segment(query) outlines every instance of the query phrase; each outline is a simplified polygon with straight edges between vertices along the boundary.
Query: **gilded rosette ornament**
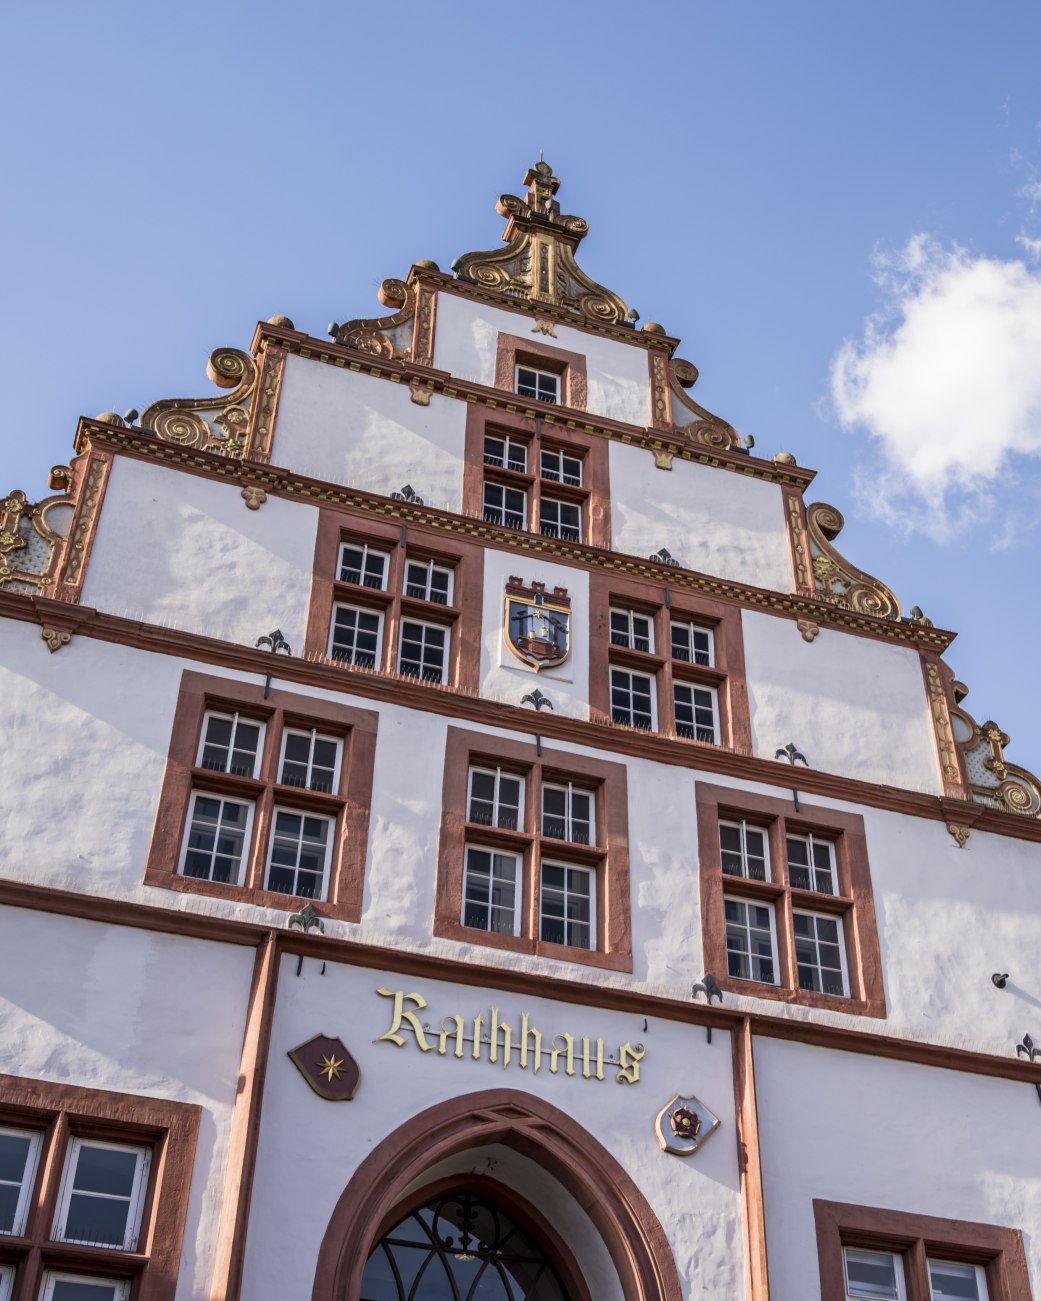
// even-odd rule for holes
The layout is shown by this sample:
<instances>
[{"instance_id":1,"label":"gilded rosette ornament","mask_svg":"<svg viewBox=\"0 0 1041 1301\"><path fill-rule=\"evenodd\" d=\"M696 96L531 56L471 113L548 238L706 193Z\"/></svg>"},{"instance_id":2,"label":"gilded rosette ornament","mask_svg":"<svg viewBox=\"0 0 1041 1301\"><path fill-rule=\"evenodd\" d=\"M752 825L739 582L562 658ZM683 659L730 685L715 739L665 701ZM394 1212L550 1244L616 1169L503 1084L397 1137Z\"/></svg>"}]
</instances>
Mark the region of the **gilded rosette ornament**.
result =
<instances>
[{"instance_id":1,"label":"gilded rosette ornament","mask_svg":"<svg viewBox=\"0 0 1041 1301\"><path fill-rule=\"evenodd\" d=\"M654 1126L659 1145L663 1151L677 1156L686 1157L693 1155L720 1126L720 1119L695 1096L674 1094L656 1116Z\"/></svg>"}]
</instances>

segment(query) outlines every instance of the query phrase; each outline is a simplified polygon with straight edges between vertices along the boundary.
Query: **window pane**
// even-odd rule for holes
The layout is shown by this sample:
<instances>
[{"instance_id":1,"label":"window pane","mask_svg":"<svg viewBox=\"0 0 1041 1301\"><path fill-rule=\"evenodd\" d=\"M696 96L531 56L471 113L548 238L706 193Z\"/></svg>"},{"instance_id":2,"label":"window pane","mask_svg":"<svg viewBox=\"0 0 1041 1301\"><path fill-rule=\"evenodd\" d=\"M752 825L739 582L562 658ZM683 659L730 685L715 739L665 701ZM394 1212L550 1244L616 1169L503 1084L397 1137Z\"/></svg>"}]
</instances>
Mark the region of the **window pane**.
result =
<instances>
[{"instance_id":1,"label":"window pane","mask_svg":"<svg viewBox=\"0 0 1041 1301\"><path fill-rule=\"evenodd\" d=\"M333 632L330 653L331 659L367 668L376 668L381 624L381 617L378 613L353 607L337 605L334 609Z\"/></svg>"},{"instance_id":2,"label":"window pane","mask_svg":"<svg viewBox=\"0 0 1041 1301\"><path fill-rule=\"evenodd\" d=\"M275 892L307 898L317 898L322 896L331 820L326 818L276 810L266 888Z\"/></svg>"},{"instance_id":3,"label":"window pane","mask_svg":"<svg viewBox=\"0 0 1041 1301\"><path fill-rule=\"evenodd\" d=\"M681 683L674 683L674 700L677 734L683 738L712 743L716 742L715 713L714 693L710 689L696 687Z\"/></svg>"},{"instance_id":4,"label":"window pane","mask_svg":"<svg viewBox=\"0 0 1041 1301\"><path fill-rule=\"evenodd\" d=\"M464 881L463 925L504 934L515 934L515 904L517 865L517 857L472 847L466 849L466 863Z\"/></svg>"},{"instance_id":5,"label":"window pane","mask_svg":"<svg viewBox=\"0 0 1041 1301\"><path fill-rule=\"evenodd\" d=\"M979 1286L976 1266L944 1262L929 1261L929 1271L932 1294L935 1301L945 1301L949 1298L961 1301L981 1301L981 1292Z\"/></svg>"},{"instance_id":6,"label":"window pane","mask_svg":"<svg viewBox=\"0 0 1041 1301\"><path fill-rule=\"evenodd\" d=\"M593 874L589 869L569 868L552 864L543 864L541 872L540 913L540 936L544 941L588 949L592 947L592 902Z\"/></svg>"},{"instance_id":7,"label":"window pane","mask_svg":"<svg viewBox=\"0 0 1041 1301\"><path fill-rule=\"evenodd\" d=\"M899 1267L895 1257L889 1253L884 1253L846 1249L844 1253L847 1284L847 1296L855 1298L870 1298L879 1301L899 1301L900 1294L897 1271Z\"/></svg>"},{"instance_id":8,"label":"window pane","mask_svg":"<svg viewBox=\"0 0 1041 1301\"><path fill-rule=\"evenodd\" d=\"M184 875L226 883L238 883L251 805L204 795L195 795L193 802L193 811L188 834L184 866Z\"/></svg>"},{"instance_id":9,"label":"window pane","mask_svg":"<svg viewBox=\"0 0 1041 1301\"><path fill-rule=\"evenodd\" d=\"M74 1190L109 1194L128 1198L131 1193L138 1162L138 1153L84 1145L80 1148L73 1186Z\"/></svg>"},{"instance_id":10,"label":"window pane","mask_svg":"<svg viewBox=\"0 0 1041 1301\"><path fill-rule=\"evenodd\" d=\"M385 553L371 550L366 546L345 544L341 552L340 581L360 585L379 590L384 589L388 558Z\"/></svg>"},{"instance_id":11,"label":"window pane","mask_svg":"<svg viewBox=\"0 0 1041 1301\"><path fill-rule=\"evenodd\" d=\"M42 1294L44 1301L121 1301L127 1295L126 1284L93 1279L57 1278L49 1277L45 1283L45 1288Z\"/></svg>"},{"instance_id":12,"label":"window pane","mask_svg":"<svg viewBox=\"0 0 1041 1301\"><path fill-rule=\"evenodd\" d=\"M733 977L775 984L772 944L771 908L749 904L739 900L725 899L724 903L729 974Z\"/></svg>"},{"instance_id":13,"label":"window pane","mask_svg":"<svg viewBox=\"0 0 1041 1301\"><path fill-rule=\"evenodd\" d=\"M39 1142L39 1135L30 1131L0 1130L0 1233L9 1234L22 1232L30 1183L35 1170L35 1156Z\"/></svg>"},{"instance_id":14,"label":"window pane","mask_svg":"<svg viewBox=\"0 0 1041 1301\"><path fill-rule=\"evenodd\" d=\"M401 642L399 670L402 674L418 677L428 681L440 682L444 680L444 670L447 629L406 621L401 624Z\"/></svg>"}]
</instances>

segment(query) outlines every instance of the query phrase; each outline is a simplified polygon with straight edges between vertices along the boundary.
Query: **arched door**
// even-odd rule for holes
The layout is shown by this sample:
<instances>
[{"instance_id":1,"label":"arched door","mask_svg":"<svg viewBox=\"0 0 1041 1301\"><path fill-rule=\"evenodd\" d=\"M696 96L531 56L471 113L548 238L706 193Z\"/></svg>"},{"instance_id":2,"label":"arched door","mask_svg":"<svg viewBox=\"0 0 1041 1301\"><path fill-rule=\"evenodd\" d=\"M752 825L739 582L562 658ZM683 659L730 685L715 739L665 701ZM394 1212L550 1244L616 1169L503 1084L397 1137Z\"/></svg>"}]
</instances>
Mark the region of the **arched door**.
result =
<instances>
[{"instance_id":1,"label":"arched door","mask_svg":"<svg viewBox=\"0 0 1041 1301\"><path fill-rule=\"evenodd\" d=\"M545 1247L504 1208L482 1194L465 1188L434 1198L401 1219L379 1240L369 1255L362 1280L360 1301L567 1301L567 1293Z\"/></svg>"}]
</instances>

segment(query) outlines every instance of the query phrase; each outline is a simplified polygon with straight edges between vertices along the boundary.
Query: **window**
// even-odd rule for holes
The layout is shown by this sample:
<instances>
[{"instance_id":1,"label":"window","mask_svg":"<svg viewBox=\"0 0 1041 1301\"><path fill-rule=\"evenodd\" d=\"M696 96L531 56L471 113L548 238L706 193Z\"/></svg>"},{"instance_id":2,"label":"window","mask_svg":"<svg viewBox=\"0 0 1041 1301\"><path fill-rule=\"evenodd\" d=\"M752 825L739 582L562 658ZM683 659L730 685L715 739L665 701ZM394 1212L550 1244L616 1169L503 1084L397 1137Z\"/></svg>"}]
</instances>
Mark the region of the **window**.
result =
<instances>
[{"instance_id":1,"label":"window","mask_svg":"<svg viewBox=\"0 0 1041 1301\"><path fill-rule=\"evenodd\" d=\"M727 975L722 987L754 996L881 1017L885 1015L885 999L863 819L856 815L802 804L797 814L792 801L697 782L695 788L706 971ZM806 865L818 862L825 866L815 869ZM827 874L816 881L814 870Z\"/></svg>"},{"instance_id":2,"label":"window","mask_svg":"<svg viewBox=\"0 0 1041 1301\"><path fill-rule=\"evenodd\" d=\"M452 637L451 630L464 616L474 628L480 625L482 596L480 582L465 582L467 575L479 576L483 562L481 544L457 539L418 523L392 525L371 517L358 519L344 512L324 509L320 512L310 604L303 654L307 659L328 660L349 672L354 669L392 674L402 672L419 682L439 682L476 694L480 676L480 638ZM375 574L372 585L344 582L337 560L341 553L363 557ZM442 631L427 635L412 630L402 647L404 622L434 624ZM375 535L371 541L344 534L362 523ZM434 673L434 642L443 660Z\"/></svg>"},{"instance_id":3,"label":"window","mask_svg":"<svg viewBox=\"0 0 1041 1301\"><path fill-rule=\"evenodd\" d=\"M751 733L745 684L739 612L713 600L696 600L700 608L695 616L693 597L686 611L669 587L595 573L590 576L590 601L593 621L590 642L590 702L594 717L661 733L692 744L722 745L742 753L751 753Z\"/></svg>"},{"instance_id":4,"label":"window","mask_svg":"<svg viewBox=\"0 0 1041 1301\"><path fill-rule=\"evenodd\" d=\"M466 850L463 913L463 926L508 935L516 935L519 917L516 905L519 861L517 855L470 846Z\"/></svg>"},{"instance_id":5,"label":"window","mask_svg":"<svg viewBox=\"0 0 1041 1301\"><path fill-rule=\"evenodd\" d=\"M582 487L582 461L578 456L570 455L560 449L543 449L540 453L540 476L544 479L576 487Z\"/></svg>"},{"instance_id":6,"label":"window","mask_svg":"<svg viewBox=\"0 0 1041 1301\"><path fill-rule=\"evenodd\" d=\"M409 559L406 563L405 594L410 598L428 601L442 605L449 605L451 601L452 571L431 561L417 561Z\"/></svg>"},{"instance_id":7,"label":"window","mask_svg":"<svg viewBox=\"0 0 1041 1301\"><path fill-rule=\"evenodd\" d=\"M676 681L674 687L675 728L678 736L703 742L716 743L719 737L717 719L717 699L715 688L698 686L689 683Z\"/></svg>"},{"instance_id":8,"label":"window","mask_svg":"<svg viewBox=\"0 0 1041 1301\"><path fill-rule=\"evenodd\" d=\"M382 613L372 610L338 604L334 606L332 629L328 653L331 659L364 668L377 668L381 661Z\"/></svg>"},{"instance_id":9,"label":"window","mask_svg":"<svg viewBox=\"0 0 1041 1301\"><path fill-rule=\"evenodd\" d=\"M339 581L378 590L386 590L390 558L387 552L372 548L366 544L346 542L341 545L339 569Z\"/></svg>"},{"instance_id":10,"label":"window","mask_svg":"<svg viewBox=\"0 0 1041 1301\"><path fill-rule=\"evenodd\" d=\"M516 392L520 395L551 403L558 403L560 399L560 375L530 367L518 365L516 369Z\"/></svg>"},{"instance_id":11,"label":"window","mask_svg":"<svg viewBox=\"0 0 1041 1301\"><path fill-rule=\"evenodd\" d=\"M540 912L540 938L547 942L586 949L592 948L595 931L595 891L593 887L594 873L589 869L542 861L541 865Z\"/></svg>"},{"instance_id":12,"label":"window","mask_svg":"<svg viewBox=\"0 0 1041 1301\"><path fill-rule=\"evenodd\" d=\"M197 766L213 771L250 777L254 776L263 735L263 726L255 720L242 718L239 714L210 713L207 717Z\"/></svg>"},{"instance_id":13,"label":"window","mask_svg":"<svg viewBox=\"0 0 1041 1301\"><path fill-rule=\"evenodd\" d=\"M35 1177L42 1135L35 1131L0 1127L0 1234L20 1236L25 1226L29 1200ZM0 1301L4 1294L0 1289Z\"/></svg>"},{"instance_id":14,"label":"window","mask_svg":"<svg viewBox=\"0 0 1041 1301\"><path fill-rule=\"evenodd\" d=\"M611 668L611 716L613 722L647 730L655 730L654 694L654 681L649 675L631 672L623 669Z\"/></svg>"},{"instance_id":15,"label":"window","mask_svg":"<svg viewBox=\"0 0 1041 1301\"><path fill-rule=\"evenodd\" d=\"M145 884L255 902L267 907L297 910L304 899L323 901L323 914L357 921L360 912L363 874L368 835L368 793L371 789L376 714L356 708L201 674L185 673L177 708L170 756L145 873ZM214 721L230 718L256 728L261 739L245 772L202 767ZM232 692L240 697L237 710L227 707Z\"/></svg>"},{"instance_id":16,"label":"window","mask_svg":"<svg viewBox=\"0 0 1041 1301\"><path fill-rule=\"evenodd\" d=\"M502 525L509 528L522 529L527 526L527 497L524 491L488 481L484 486L483 505L483 518L488 522Z\"/></svg>"},{"instance_id":17,"label":"window","mask_svg":"<svg viewBox=\"0 0 1041 1301\"><path fill-rule=\"evenodd\" d=\"M128 1251L136 1250L141 1221L143 1194L150 1158L149 1149L75 1138L69 1148L52 1236L56 1240L94 1246L106 1246Z\"/></svg>"},{"instance_id":18,"label":"window","mask_svg":"<svg viewBox=\"0 0 1041 1301\"><path fill-rule=\"evenodd\" d=\"M813 1205L818 1247L822 1301L1017 1301L1031 1295L1021 1232L996 1226L816 1200Z\"/></svg>"},{"instance_id":19,"label":"window","mask_svg":"<svg viewBox=\"0 0 1041 1301\"><path fill-rule=\"evenodd\" d=\"M184 1233L201 1108L187 1104L0 1075L0 1222L3 1226L0 1301L11 1301L15 1294L37 1301L130 1301L167 1301L175 1287Z\"/></svg>"},{"instance_id":20,"label":"window","mask_svg":"<svg viewBox=\"0 0 1041 1301\"><path fill-rule=\"evenodd\" d=\"M571 782L563 785L544 783L542 787L542 836L586 845L595 843L594 809L595 797L593 791L576 788Z\"/></svg>"},{"instance_id":21,"label":"window","mask_svg":"<svg viewBox=\"0 0 1041 1301\"><path fill-rule=\"evenodd\" d=\"M692 623L671 621L671 648L672 658L677 661L709 667L714 664L713 647L713 634L711 629L700 627Z\"/></svg>"},{"instance_id":22,"label":"window","mask_svg":"<svg viewBox=\"0 0 1041 1301\"><path fill-rule=\"evenodd\" d=\"M444 682L448 648L449 629L444 626L412 620L402 620L398 669L401 674L433 682Z\"/></svg>"},{"instance_id":23,"label":"window","mask_svg":"<svg viewBox=\"0 0 1041 1301\"><path fill-rule=\"evenodd\" d=\"M484 441L484 464L523 473L527 472L527 443L507 435L499 437L486 435Z\"/></svg>"},{"instance_id":24,"label":"window","mask_svg":"<svg viewBox=\"0 0 1041 1301\"><path fill-rule=\"evenodd\" d=\"M631 610L613 609L610 612L610 632L612 645L634 650L649 652L653 651L652 621L650 617Z\"/></svg>"},{"instance_id":25,"label":"window","mask_svg":"<svg viewBox=\"0 0 1041 1301\"><path fill-rule=\"evenodd\" d=\"M467 820L475 825L488 826L518 831L522 825L523 793L523 777L510 773L505 773L499 768L491 769L471 768Z\"/></svg>"},{"instance_id":26,"label":"window","mask_svg":"<svg viewBox=\"0 0 1041 1301\"><path fill-rule=\"evenodd\" d=\"M540 531L543 536L554 537L576 542L581 541L581 510L577 504L555 500L542 496L539 509Z\"/></svg>"},{"instance_id":27,"label":"window","mask_svg":"<svg viewBox=\"0 0 1041 1301\"><path fill-rule=\"evenodd\" d=\"M436 936L625 971L632 970L625 766L497 738L489 753L490 737L450 727L445 757L444 802L438 860L434 929Z\"/></svg>"}]
</instances>

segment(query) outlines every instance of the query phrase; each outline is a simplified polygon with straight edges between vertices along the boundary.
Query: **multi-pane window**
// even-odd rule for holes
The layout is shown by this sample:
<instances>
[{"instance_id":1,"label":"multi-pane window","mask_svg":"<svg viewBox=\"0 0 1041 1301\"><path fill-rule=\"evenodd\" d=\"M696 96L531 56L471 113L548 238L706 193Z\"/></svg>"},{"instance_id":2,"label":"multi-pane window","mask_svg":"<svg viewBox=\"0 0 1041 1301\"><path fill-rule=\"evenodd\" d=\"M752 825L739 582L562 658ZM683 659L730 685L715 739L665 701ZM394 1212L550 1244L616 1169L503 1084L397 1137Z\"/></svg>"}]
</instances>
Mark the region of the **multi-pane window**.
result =
<instances>
[{"instance_id":1,"label":"multi-pane window","mask_svg":"<svg viewBox=\"0 0 1041 1301\"><path fill-rule=\"evenodd\" d=\"M540 530L543 536L554 537L577 542L581 540L581 508L577 504L553 499L542 496L539 508Z\"/></svg>"},{"instance_id":2,"label":"multi-pane window","mask_svg":"<svg viewBox=\"0 0 1041 1301\"><path fill-rule=\"evenodd\" d=\"M547 783L542 784L542 836L587 845L595 843L594 810L594 792L577 788L569 782L565 784Z\"/></svg>"},{"instance_id":3,"label":"multi-pane window","mask_svg":"<svg viewBox=\"0 0 1041 1301\"><path fill-rule=\"evenodd\" d=\"M448 568L431 561L418 561L410 559L406 561L405 574L405 595L411 598L423 600L446 606L451 603L452 581L452 571Z\"/></svg>"},{"instance_id":4,"label":"multi-pane window","mask_svg":"<svg viewBox=\"0 0 1041 1301\"><path fill-rule=\"evenodd\" d=\"M628 609L614 609L610 609L610 636L612 645L629 649L646 652L653 652L653 642L652 621L650 617Z\"/></svg>"},{"instance_id":5,"label":"multi-pane window","mask_svg":"<svg viewBox=\"0 0 1041 1301\"><path fill-rule=\"evenodd\" d=\"M505 436L486 435L484 439L484 464L523 473L527 471L527 445L522 441Z\"/></svg>"},{"instance_id":6,"label":"multi-pane window","mask_svg":"<svg viewBox=\"0 0 1041 1301\"><path fill-rule=\"evenodd\" d=\"M544 479L563 483L570 486L580 487L582 483L582 462L580 458L570 455L560 450L543 449L540 453L540 476Z\"/></svg>"},{"instance_id":7,"label":"multi-pane window","mask_svg":"<svg viewBox=\"0 0 1041 1301\"><path fill-rule=\"evenodd\" d=\"M850 1301L907 1301L905 1274L901 1256L895 1253L861 1249L846 1248L843 1253L846 1298ZM981 1266L953 1261L928 1259L927 1265L930 1301L989 1301L985 1273Z\"/></svg>"},{"instance_id":8,"label":"multi-pane window","mask_svg":"<svg viewBox=\"0 0 1041 1301\"><path fill-rule=\"evenodd\" d=\"M0 1127L0 1234L19 1236L24 1229L29 1200L35 1177L40 1148L41 1134L35 1131Z\"/></svg>"},{"instance_id":9,"label":"multi-pane window","mask_svg":"<svg viewBox=\"0 0 1041 1301\"><path fill-rule=\"evenodd\" d=\"M788 834L787 839L787 854L790 884L795 888L810 890L824 894L832 895L836 893L834 850L833 843L810 834L804 835Z\"/></svg>"},{"instance_id":10,"label":"multi-pane window","mask_svg":"<svg viewBox=\"0 0 1041 1301\"><path fill-rule=\"evenodd\" d=\"M286 728L283 737L278 779L280 784L308 790L330 793L337 789L341 743L338 738L321 734L316 729L306 730Z\"/></svg>"},{"instance_id":11,"label":"multi-pane window","mask_svg":"<svg viewBox=\"0 0 1041 1301\"><path fill-rule=\"evenodd\" d=\"M412 620L403 620L401 625L398 670L401 674L433 682L445 682L445 676L449 638L449 629L443 625L438 625Z\"/></svg>"},{"instance_id":12,"label":"multi-pane window","mask_svg":"<svg viewBox=\"0 0 1041 1301\"><path fill-rule=\"evenodd\" d=\"M774 915L772 906L728 897L724 902L727 962L728 973L731 977L768 984L776 983Z\"/></svg>"},{"instance_id":13,"label":"multi-pane window","mask_svg":"<svg viewBox=\"0 0 1041 1301\"><path fill-rule=\"evenodd\" d=\"M844 942L841 919L833 916L795 911L792 918L795 941L795 954L799 987L805 990L842 996L848 993L845 971Z\"/></svg>"},{"instance_id":14,"label":"multi-pane window","mask_svg":"<svg viewBox=\"0 0 1041 1301\"><path fill-rule=\"evenodd\" d=\"M648 675L611 667L611 714L613 722L652 731L655 725L654 702L654 679Z\"/></svg>"},{"instance_id":15,"label":"multi-pane window","mask_svg":"<svg viewBox=\"0 0 1041 1301\"><path fill-rule=\"evenodd\" d=\"M48 1270L43 1276L42 1286L38 1301L129 1301L131 1281L110 1279ZM0 1301L4 1295L0 1290Z\"/></svg>"},{"instance_id":16,"label":"multi-pane window","mask_svg":"<svg viewBox=\"0 0 1041 1301\"><path fill-rule=\"evenodd\" d=\"M150 1149L76 1138L70 1143L53 1230L53 1237L60 1241L132 1251L136 1249L150 1158Z\"/></svg>"},{"instance_id":17,"label":"multi-pane window","mask_svg":"<svg viewBox=\"0 0 1041 1301\"><path fill-rule=\"evenodd\" d=\"M518 365L516 369L516 390L519 395L552 403L558 403L560 399L560 376L554 373Z\"/></svg>"},{"instance_id":18,"label":"multi-pane window","mask_svg":"<svg viewBox=\"0 0 1041 1301\"><path fill-rule=\"evenodd\" d=\"M498 768L490 769L472 767L470 771L467 813L467 820L474 824L518 831L522 827L524 782L521 777Z\"/></svg>"},{"instance_id":19,"label":"multi-pane window","mask_svg":"<svg viewBox=\"0 0 1041 1301\"><path fill-rule=\"evenodd\" d=\"M714 662L712 631L689 622L671 621L671 651L673 659L681 662L711 667Z\"/></svg>"},{"instance_id":20,"label":"multi-pane window","mask_svg":"<svg viewBox=\"0 0 1041 1301\"><path fill-rule=\"evenodd\" d=\"M591 869L543 861L541 868L540 911L540 938L547 942L587 949L592 948L594 939L595 875Z\"/></svg>"},{"instance_id":21,"label":"multi-pane window","mask_svg":"<svg viewBox=\"0 0 1041 1301\"><path fill-rule=\"evenodd\" d=\"M322 816L275 808L271 839L266 888L276 893L315 899L323 898L331 843L332 819Z\"/></svg>"},{"instance_id":22,"label":"multi-pane window","mask_svg":"<svg viewBox=\"0 0 1041 1301\"><path fill-rule=\"evenodd\" d=\"M724 874L760 881L769 880L769 862L767 832L762 828L751 825L743 819L735 822L719 822L719 833L721 865Z\"/></svg>"},{"instance_id":23,"label":"multi-pane window","mask_svg":"<svg viewBox=\"0 0 1041 1301\"><path fill-rule=\"evenodd\" d=\"M678 736L703 742L715 743L718 738L716 693L714 688L698 686L684 681L674 681L673 688L676 732Z\"/></svg>"},{"instance_id":24,"label":"multi-pane window","mask_svg":"<svg viewBox=\"0 0 1041 1301\"><path fill-rule=\"evenodd\" d=\"M5 1265L0 1265L0 1301L10 1301L11 1294L13 1286L14 1274L13 1268Z\"/></svg>"},{"instance_id":25,"label":"multi-pane window","mask_svg":"<svg viewBox=\"0 0 1041 1301\"><path fill-rule=\"evenodd\" d=\"M509 528L522 529L527 525L527 497L524 491L493 482L485 482L483 489L483 517L488 522L502 525Z\"/></svg>"},{"instance_id":26,"label":"multi-pane window","mask_svg":"<svg viewBox=\"0 0 1041 1301\"><path fill-rule=\"evenodd\" d=\"M213 771L248 777L254 777L264 733L263 724L253 719L241 717L238 713L230 714L211 712L206 715L197 766Z\"/></svg>"},{"instance_id":27,"label":"multi-pane window","mask_svg":"<svg viewBox=\"0 0 1041 1301\"><path fill-rule=\"evenodd\" d=\"M247 851L253 816L253 804L196 790L192 795L182 865L183 875L197 879L236 885L241 883L243 862Z\"/></svg>"},{"instance_id":28,"label":"multi-pane window","mask_svg":"<svg viewBox=\"0 0 1041 1301\"><path fill-rule=\"evenodd\" d=\"M333 608L333 616L329 655L334 660L365 668L378 668L380 660L383 613L363 608L337 604Z\"/></svg>"},{"instance_id":29,"label":"multi-pane window","mask_svg":"<svg viewBox=\"0 0 1041 1301\"><path fill-rule=\"evenodd\" d=\"M389 556L387 552L373 548L365 544L346 542L341 545L339 569L339 581L378 590L386 590L389 568Z\"/></svg>"},{"instance_id":30,"label":"multi-pane window","mask_svg":"<svg viewBox=\"0 0 1041 1301\"><path fill-rule=\"evenodd\" d=\"M517 933L518 920L517 897L520 861L517 855L469 845L466 850L463 889L463 926L511 936Z\"/></svg>"}]
</instances>

